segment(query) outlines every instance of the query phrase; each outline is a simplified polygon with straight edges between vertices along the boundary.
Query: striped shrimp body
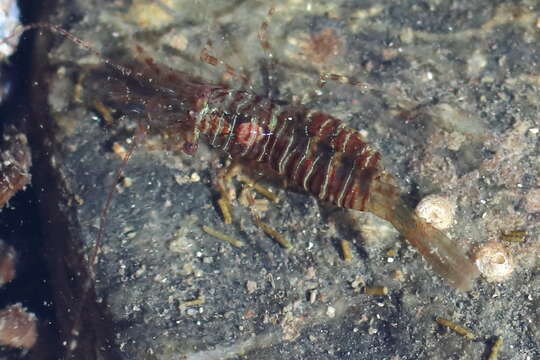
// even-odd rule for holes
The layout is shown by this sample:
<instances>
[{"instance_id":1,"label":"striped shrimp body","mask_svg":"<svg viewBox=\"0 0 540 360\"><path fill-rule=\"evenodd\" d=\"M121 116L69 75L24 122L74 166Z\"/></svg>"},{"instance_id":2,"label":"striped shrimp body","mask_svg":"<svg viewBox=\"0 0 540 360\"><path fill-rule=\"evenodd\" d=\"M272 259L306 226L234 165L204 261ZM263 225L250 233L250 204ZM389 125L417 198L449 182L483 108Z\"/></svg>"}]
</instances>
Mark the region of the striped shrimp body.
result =
<instances>
[{"instance_id":1,"label":"striped shrimp body","mask_svg":"<svg viewBox=\"0 0 540 360\"><path fill-rule=\"evenodd\" d=\"M366 143L358 131L347 127L339 120L327 114L300 106L282 106L274 104L270 100L248 92L221 89L209 93L208 97L201 99L199 108L192 112L195 138L202 133L211 145L225 151L234 157L254 161L284 180L288 186L306 191L322 200L344 208L370 212L388 221L417 249L439 274L448 279L452 285L461 290L471 289L472 281L479 275L476 267L463 252L442 233L416 216L404 203L392 176L385 172L380 161L381 155Z\"/></svg>"},{"instance_id":2,"label":"striped shrimp body","mask_svg":"<svg viewBox=\"0 0 540 360\"><path fill-rule=\"evenodd\" d=\"M281 179L289 187L307 192L322 200L343 208L370 212L388 221L415 247L440 275L446 278L455 287L462 290L470 289L473 281L479 274L473 262L441 232L419 218L406 206L401 193L392 176L382 167L380 154L366 142L358 131L348 127L340 120L328 114L298 105L280 105L270 99L246 90L235 90L223 84L213 84L185 73L176 71L155 63L150 59L145 59L144 63L132 65L129 72L122 71L121 76L130 91L106 90L108 94L122 94L120 105L135 102L144 106L149 119L148 126L150 130L165 133L167 140L177 144L183 142L182 150L190 155L196 151L198 142L202 136L212 146L225 152L235 159L255 164L267 173ZM98 88L104 89L118 83L107 76L106 84Z\"/></svg>"}]
</instances>

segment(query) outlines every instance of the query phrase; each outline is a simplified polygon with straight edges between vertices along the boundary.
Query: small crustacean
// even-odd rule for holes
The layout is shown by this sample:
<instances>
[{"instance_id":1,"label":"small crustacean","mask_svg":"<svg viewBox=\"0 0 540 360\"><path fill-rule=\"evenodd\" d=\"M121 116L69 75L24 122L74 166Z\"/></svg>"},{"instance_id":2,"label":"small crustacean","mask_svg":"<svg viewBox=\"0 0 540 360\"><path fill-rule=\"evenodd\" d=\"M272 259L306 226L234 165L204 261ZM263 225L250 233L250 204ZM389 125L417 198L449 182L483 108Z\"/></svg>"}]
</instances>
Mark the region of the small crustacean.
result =
<instances>
[{"instance_id":1,"label":"small crustacean","mask_svg":"<svg viewBox=\"0 0 540 360\"><path fill-rule=\"evenodd\" d=\"M166 133L168 141L183 145L184 152L191 154L196 151L199 138L203 137L212 146L225 152L235 159L255 165L269 174L278 177L290 188L302 190L339 207L370 212L388 221L417 249L436 271L458 289L467 290L478 275L478 269L459 247L454 244L441 232L417 216L405 203L393 177L385 171L380 162L381 156L362 136L359 131L349 128L340 120L328 114L300 105L282 105L250 91L234 89L224 84L210 83L194 76L156 63L150 58L127 65L113 63L83 41L57 26L48 24L34 24L22 29L44 28L60 34L99 56L110 68L104 72L104 87L116 106L138 106L148 114L147 131Z\"/></svg>"},{"instance_id":2,"label":"small crustacean","mask_svg":"<svg viewBox=\"0 0 540 360\"><path fill-rule=\"evenodd\" d=\"M183 149L187 154L196 151L198 142L201 136L212 146L225 152L233 158L250 164L282 180L288 187L310 193L319 199L344 208L370 212L390 222L424 257L434 269L458 289L467 290L478 275L478 270L468 257L440 231L417 216L405 203L393 177L385 171L381 165L379 153L363 139L359 131L349 128L340 120L328 114L299 105L280 105L270 99L245 90L236 90L222 84L213 84L187 74L169 69L146 58L143 64L134 65L133 70L144 65L146 77L153 79L148 81L140 75L143 71L134 71L128 76L129 94L122 100L126 103L136 102L144 105L153 120L148 124L150 129L166 134L168 139L177 142L183 141Z\"/></svg>"}]
</instances>

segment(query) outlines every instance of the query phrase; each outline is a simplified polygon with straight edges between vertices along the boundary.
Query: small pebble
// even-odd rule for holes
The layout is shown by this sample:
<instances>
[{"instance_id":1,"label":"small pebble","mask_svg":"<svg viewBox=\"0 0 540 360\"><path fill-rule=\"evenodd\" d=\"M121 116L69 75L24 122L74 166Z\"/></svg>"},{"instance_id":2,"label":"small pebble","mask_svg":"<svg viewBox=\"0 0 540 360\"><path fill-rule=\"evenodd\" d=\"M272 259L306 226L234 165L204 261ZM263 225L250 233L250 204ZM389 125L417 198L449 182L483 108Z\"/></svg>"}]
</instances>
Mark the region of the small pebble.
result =
<instances>
[{"instance_id":1,"label":"small pebble","mask_svg":"<svg viewBox=\"0 0 540 360\"><path fill-rule=\"evenodd\" d=\"M37 340L37 319L35 315L29 312L19 303L17 303L0 310L0 345L28 349L32 347Z\"/></svg>"},{"instance_id":2,"label":"small pebble","mask_svg":"<svg viewBox=\"0 0 540 360\"><path fill-rule=\"evenodd\" d=\"M326 314L329 318L334 318L336 314L336 309L334 307L330 306L328 306Z\"/></svg>"},{"instance_id":3,"label":"small pebble","mask_svg":"<svg viewBox=\"0 0 540 360\"><path fill-rule=\"evenodd\" d=\"M246 289L249 295L250 294L251 294L257 290L257 283L254 281L248 280L246 283Z\"/></svg>"},{"instance_id":4,"label":"small pebble","mask_svg":"<svg viewBox=\"0 0 540 360\"><path fill-rule=\"evenodd\" d=\"M397 269L399 270L395 270L392 274L392 278L397 281L399 281L401 282L405 280L405 278L404 274L401 270Z\"/></svg>"},{"instance_id":5,"label":"small pebble","mask_svg":"<svg viewBox=\"0 0 540 360\"><path fill-rule=\"evenodd\" d=\"M351 283L351 287L356 290L356 289L360 289L361 287L365 285L365 281L364 280L361 276L357 276Z\"/></svg>"},{"instance_id":6,"label":"small pebble","mask_svg":"<svg viewBox=\"0 0 540 360\"><path fill-rule=\"evenodd\" d=\"M317 289L313 289L309 291L309 302L312 304L314 304L316 300L317 296Z\"/></svg>"}]
</instances>

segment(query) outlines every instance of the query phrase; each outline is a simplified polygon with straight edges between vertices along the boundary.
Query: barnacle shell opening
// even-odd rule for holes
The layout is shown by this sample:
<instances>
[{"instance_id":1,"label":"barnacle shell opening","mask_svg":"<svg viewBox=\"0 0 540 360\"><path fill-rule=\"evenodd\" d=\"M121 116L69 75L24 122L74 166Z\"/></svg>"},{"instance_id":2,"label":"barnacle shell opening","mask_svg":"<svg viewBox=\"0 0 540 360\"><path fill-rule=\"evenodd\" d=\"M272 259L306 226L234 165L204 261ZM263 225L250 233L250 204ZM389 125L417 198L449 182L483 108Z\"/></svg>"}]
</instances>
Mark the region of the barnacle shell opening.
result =
<instances>
[{"instance_id":1,"label":"barnacle shell opening","mask_svg":"<svg viewBox=\"0 0 540 360\"><path fill-rule=\"evenodd\" d=\"M478 250L475 255L475 262L479 270L486 279L490 282L501 282L509 278L514 269L514 262L511 256L501 244L495 243L488 243Z\"/></svg>"},{"instance_id":2,"label":"barnacle shell opening","mask_svg":"<svg viewBox=\"0 0 540 360\"><path fill-rule=\"evenodd\" d=\"M423 198L416 207L415 211L418 216L439 230L447 229L452 225L455 213L455 202L443 195L434 194Z\"/></svg>"}]
</instances>

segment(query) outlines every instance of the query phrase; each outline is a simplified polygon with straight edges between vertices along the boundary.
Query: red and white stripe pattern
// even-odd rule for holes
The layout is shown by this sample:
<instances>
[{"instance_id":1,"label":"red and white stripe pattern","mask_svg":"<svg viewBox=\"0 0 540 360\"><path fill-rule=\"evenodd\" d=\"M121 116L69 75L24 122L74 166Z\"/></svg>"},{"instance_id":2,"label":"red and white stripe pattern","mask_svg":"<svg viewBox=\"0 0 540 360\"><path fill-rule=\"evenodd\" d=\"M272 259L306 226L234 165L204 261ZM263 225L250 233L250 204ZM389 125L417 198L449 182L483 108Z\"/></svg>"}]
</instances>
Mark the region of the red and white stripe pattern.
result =
<instances>
[{"instance_id":1,"label":"red and white stripe pattern","mask_svg":"<svg viewBox=\"0 0 540 360\"><path fill-rule=\"evenodd\" d=\"M363 210L368 197L371 180L381 171L379 164L380 155L363 140L359 132L346 126L343 122L325 113L310 110L301 106L281 106L268 99L246 91L239 91L223 88L210 92L195 117L194 130L207 138L210 144L225 151L234 157L253 160L272 170L285 179L289 185L302 188L322 200L331 202L341 207Z\"/></svg>"}]
</instances>

